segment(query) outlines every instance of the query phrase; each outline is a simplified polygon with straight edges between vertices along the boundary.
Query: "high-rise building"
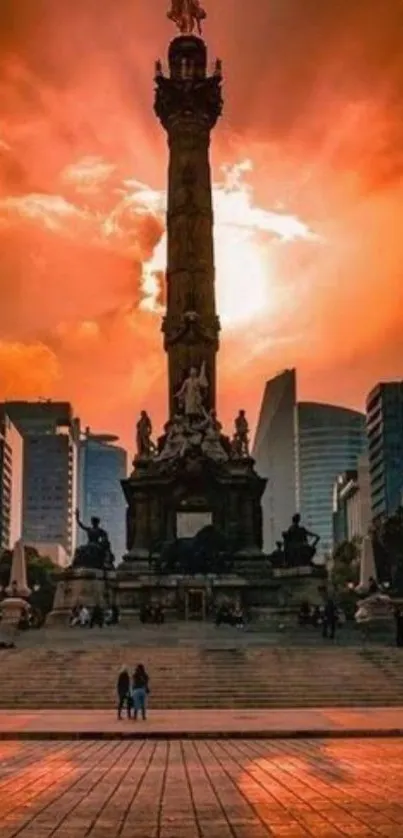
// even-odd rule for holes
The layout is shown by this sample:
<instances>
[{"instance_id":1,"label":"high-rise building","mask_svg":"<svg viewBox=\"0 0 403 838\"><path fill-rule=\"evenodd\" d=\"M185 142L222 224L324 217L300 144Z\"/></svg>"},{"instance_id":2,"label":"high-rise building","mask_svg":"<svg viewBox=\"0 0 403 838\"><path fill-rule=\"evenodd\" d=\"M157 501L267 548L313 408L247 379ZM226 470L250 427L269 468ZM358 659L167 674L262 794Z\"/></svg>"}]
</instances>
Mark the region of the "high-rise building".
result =
<instances>
[{"instance_id":1,"label":"high-rise building","mask_svg":"<svg viewBox=\"0 0 403 838\"><path fill-rule=\"evenodd\" d=\"M319 550L322 555L331 551L333 542L333 488L337 476L345 470L356 468L358 458L366 449L365 416L356 411L336 406L311 402L298 402L296 398L296 370L287 370L267 383L257 428L253 451L258 471L268 478L267 488L263 496L263 515L264 547L267 552L273 552L276 540L281 540L282 532L289 526L292 514L299 512L306 527L320 536Z\"/></svg>"},{"instance_id":2,"label":"high-rise building","mask_svg":"<svg viewBox=\"0 0 403 838\"><path fill-rule=\"evenodd\" d=\"M15 543L21 537L22 519L23 473L23 440L21 435L10 419L4 407L0 405L0 549L12 549Z\"/></svg>"},{"instance_id":3,"label":"high-rise building","mask_svg":"<svg viewBox=\"0 0 403 838\"><path fill-rule=\"evenodd\" d=\"M262 476L269 477L262 502L263 508L263 542L265 550L271 552L275 547L275 541L281 539L281 534L290 524L291 518L297 509L297 500L296 469L297 465L296 448L296 370L286 370L267 382L260 411L253 449L257 470Z\"/></svg>"},{"instance_id":4,"label":"high-rise building","mask_svg":"<svg viewBox=\"0 0 403 838\"><path fill-rule=\"evenodd\" d=\"M88 523L93 516L101 518L101 527L107 530L115 557L119 561L125 553L125 525L126 506L120 482L127 477L127 452L121 447L115 445L118 437L111 435L92 434L88 427L80 442L79 467L79 504L81 518ZM85 542L85 534L80 532L80 542Z\"/></svg>"},{"instance_id":5,"label":"high-rise building","mask_svg":"<svg viewBox=\"0 0 403 838\"><path fill-rule=\"evenodd\" d=\"M333 501L333 548L344 541L350 541L356 538L362 539L368 534L371 522L369 464L368 455L362 455L358 460L358 469L350 470L338 476L334 486Z\"/></svg>"},{"instance_id":6,"label":"high-rise building","mask_svg":"<svg viewBox=\"0 0 403 838\"><path fill-rule=\"evenodd\" d=\"M297 506L306 527L320 535L320 552L323 554L331 552L333 545L333 527L332 520L333 498L333 487L337 475L346 470L357 468L358 458L366 449L365 416L359 412L338 406L300 401L297 406L298 463Z\"/></svg>"},{"instance_id":7,"label":"high-rise building","mask_svg":"<svg viewBox=\"0 0 403 838\"><path fill-rule=\"evenodd\" d=\"M370 474L372 515L374 519L393 514L403 501L403 381L379 383L369 394L366 403Z\"/></svg>"},{"instance_id":8,"label":"high-rise building","mask_svg":"<svg viewBox=\"0 0 403 838\"><path fill-rule=\"evenodd\" d=\"M49 543L60 544L72 557L76 541L76 525L74 512L77 502L78 453L79 435L79 420L75 419L71 405L66 402L53 402L49 400L36 402L14 401L5 403L7 412L24 439L23 474L23 513L22 536L27 543Z\"/></svg>"}]
</instances>

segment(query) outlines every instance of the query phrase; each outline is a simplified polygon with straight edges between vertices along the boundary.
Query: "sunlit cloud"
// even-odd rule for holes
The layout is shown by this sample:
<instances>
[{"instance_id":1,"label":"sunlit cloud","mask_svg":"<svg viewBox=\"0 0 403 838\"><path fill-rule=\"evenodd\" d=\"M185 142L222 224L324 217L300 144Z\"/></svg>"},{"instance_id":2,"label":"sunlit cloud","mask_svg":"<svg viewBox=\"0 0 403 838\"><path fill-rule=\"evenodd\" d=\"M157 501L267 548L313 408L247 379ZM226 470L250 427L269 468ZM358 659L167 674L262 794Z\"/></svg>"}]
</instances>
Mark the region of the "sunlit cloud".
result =
<instances>
[{"instance_id":1,"label":"sunlit cloud","mask_svg":"<svg viewBox=\"0 0 403 838\"><path fill-rule=\"evenodd\" d=\"M226 425L242 402L253 425L265 380L284 366L298 365L301 398L327 400L362 408L367 391L378 378L402 377L403 237L403 132L401 115L403 6L400 0L340 0L339 4L294 0L262 4L259 0L234 0L229 6L209 1L205 31L211 63L217 55L223 59L225 107L211 141L214 212L217 307L223 325L218 363L220 416ZM101 15L97 1L55 4L48 0L2 0L0 83L0 294L0 394L69 397L86 424L118 431L131 445L136 411L148 407L156 426L166 419L166 365L160 328L165 299L167 141L153 111L153 70L155 57L164 58L173 30L158 4L103 0Z\"/></svg>"}]
</instances>

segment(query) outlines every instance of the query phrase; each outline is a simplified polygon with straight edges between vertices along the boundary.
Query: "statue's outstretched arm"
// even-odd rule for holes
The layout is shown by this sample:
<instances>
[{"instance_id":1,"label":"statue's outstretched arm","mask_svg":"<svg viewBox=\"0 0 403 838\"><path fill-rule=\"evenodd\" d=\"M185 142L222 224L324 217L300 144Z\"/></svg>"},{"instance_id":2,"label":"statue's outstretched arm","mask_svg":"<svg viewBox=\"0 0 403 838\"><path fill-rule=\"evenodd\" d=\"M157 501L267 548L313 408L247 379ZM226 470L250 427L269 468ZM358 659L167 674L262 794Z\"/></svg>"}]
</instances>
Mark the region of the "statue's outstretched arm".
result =
<instances>
[{"instance_id":1,"label":"statue's outstretched arm","mask_svg":"<svg viewBox=\"0 0 403 838\"><path fill-rule=\"evenodd\" d=\"M83 531L88 532L90 528L83 523L80 519L79 515L79 511L80 510L76 509L75 514L76 521L78 525Z\"/></svg>"}]
</instances>

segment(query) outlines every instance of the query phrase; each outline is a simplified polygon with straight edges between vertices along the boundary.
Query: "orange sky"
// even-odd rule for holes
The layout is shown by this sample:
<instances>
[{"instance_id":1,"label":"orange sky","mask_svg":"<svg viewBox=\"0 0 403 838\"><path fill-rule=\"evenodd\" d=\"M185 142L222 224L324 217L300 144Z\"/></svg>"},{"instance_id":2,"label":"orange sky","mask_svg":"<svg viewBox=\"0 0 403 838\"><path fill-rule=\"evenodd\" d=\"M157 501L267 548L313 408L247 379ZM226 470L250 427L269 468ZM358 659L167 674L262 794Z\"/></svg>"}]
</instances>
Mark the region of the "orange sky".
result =
<instances>
[{"instance_id":1,"label":"orange sky","mask_svg":"<svg viewBox=\"0 0 403 838\"><path fill-rule=\"evenodd\" d=\"M219 365L219 411L228 427L238 407L246 407L253 423L265 380L286 366L298 366L300 398L333 401L362 409L367 391L380 378L403 377L403 52L403 2L394 0L204 0L208 16L205 31L211 58L223 58L225 111L213 137L212 156L217 222L217 278L224 325ZM166 390L158 298L143 302L147 262L159 268L167 155L165 136L153 113L153 69L155 57L164 58L174 28L165 18L168 0L2 0L0 14L0 399L47 396L70 399L82 421L98 430L117 431L131 448L138 411L147 406L157 428L165 418ZM288 237L277 225L284 218L301 224L301 235Z\"/></svg>"}]
</instances>

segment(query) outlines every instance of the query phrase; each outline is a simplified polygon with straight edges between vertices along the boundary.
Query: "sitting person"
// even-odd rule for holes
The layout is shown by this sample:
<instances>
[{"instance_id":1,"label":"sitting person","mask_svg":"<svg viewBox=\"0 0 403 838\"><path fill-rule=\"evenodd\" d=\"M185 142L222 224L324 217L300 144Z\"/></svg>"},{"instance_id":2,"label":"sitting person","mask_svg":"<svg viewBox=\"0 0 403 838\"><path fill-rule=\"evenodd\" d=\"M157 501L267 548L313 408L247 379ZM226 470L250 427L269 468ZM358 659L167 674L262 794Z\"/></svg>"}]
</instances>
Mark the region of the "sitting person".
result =
<instances>
[{"instance_id":1,"label":"sitting person","mask_svg":"<svg viewBox=\"0 0 403 838\"><path fill-rule=\"evenodd\" d=\"M322 619L321 610L319 605L315 605L311 617L311 622L314 627L316 627L321 624Z\"/></svg>"},{"instance_id":2,"label":"sitting person","mask_svg":"<svg viewBox=\"0 0 403 838\"><path fill-rule=\"evenodd\" d=\"M79 623L80 615L80 607L79 605L75 605L72 609L69 620L69 624L71 628L75 626Z\"/></svg>"},{"instance_id":3,"label":"sitting person","mask_svg":"<svg viewBox=\"0 0 403 838\"><path fill-rule=\"evenodd\" d=\"M80 607L79 616L79 623L81 627L84 627L89 625L90 621L90 616L88 608L84 605Z\"/></svg>"},{"instance_id":4,"label":"sitting person","mask_svg":"<svg viewBox=\"0 0 403 838\"><path fill-rule=\"evenodd\" d=\"M311 609L308 601L303 601L300 606L298 617L298 622L300 626L308 625L311 621Z\"/></svg>"},{"instance_id":5,"label":"sitting person","mask_svg":"<svg viewBox=\"0 0 403 838\"><path fill-rule=\"evenodd\" d=\"M151 622L152 618L152 609L150 605L148 604L143 604L140 609L140 619L141 623L145 624Z\"/></svg>"},{"instance_id":6,"label":"sitting person","mask_svg":"<svg viewBox=\"0 0 403 838\"><path fill-rule=\"evenodd\" d=\"M90 628L92 628L96 625L101 628L103 627L104 623L104 612L102 608L98 603L93 607L90 622Z\"/></svg>"},{"instance_id":7,"label":"sitting person","mask_svg":"<svg viewBox=\"0 0 403 838\"><path fill-rule=\"evenodd\" d=\"M164 614L162 606L159 602L154 608L153 611L153 621L154 623L159 625L164 623Z\"/></svg>"},{"instance_id":8,"label":"sitting person","mask_svg":"<svg viewBox=\"0 0 403 838\"><path fill-rule=\"evenodd\" d=\"M231 612L229 607L227 603L222 603L217 609L215 622L217 626L221 625L223 623L225 624L231 622Z\"/></svg>"}]
</instances>

